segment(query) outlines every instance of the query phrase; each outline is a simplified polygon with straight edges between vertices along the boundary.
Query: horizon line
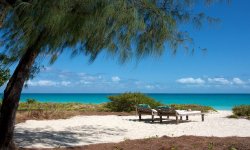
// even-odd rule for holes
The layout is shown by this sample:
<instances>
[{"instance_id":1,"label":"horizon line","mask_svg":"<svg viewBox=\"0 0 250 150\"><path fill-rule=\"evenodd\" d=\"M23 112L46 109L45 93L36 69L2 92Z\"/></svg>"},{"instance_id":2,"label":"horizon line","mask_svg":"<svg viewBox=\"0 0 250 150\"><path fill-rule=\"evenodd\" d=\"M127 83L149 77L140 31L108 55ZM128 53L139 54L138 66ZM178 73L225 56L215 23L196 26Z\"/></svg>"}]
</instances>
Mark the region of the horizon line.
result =
<instances>
[{"instance_id":1,"label":"horizon line","mask_svg":"<svg viewBox=\"0 0 250 150\"><path fill-rule=\"evenodd\" d=\"M162 93L154 92L86 92L80 93L78 92L74 93L75 92L70 93L66 92L68 93L62 93L54 92L56 93L44 92L27 92L23 93L20 94L116 94L131 93L135 93L150 94L250 94L250 92L248 93L241 93L237 92L233 93L232 92L230 93L224 92L226 93L214 93L210 92L204 93L188 93L190 92L182 93L177 93L179 92L175 93L174 92L172 93L164 93L160 92ZM4 94L5 93L0 93L0 94Z\"/></svg>"}]
</instances>

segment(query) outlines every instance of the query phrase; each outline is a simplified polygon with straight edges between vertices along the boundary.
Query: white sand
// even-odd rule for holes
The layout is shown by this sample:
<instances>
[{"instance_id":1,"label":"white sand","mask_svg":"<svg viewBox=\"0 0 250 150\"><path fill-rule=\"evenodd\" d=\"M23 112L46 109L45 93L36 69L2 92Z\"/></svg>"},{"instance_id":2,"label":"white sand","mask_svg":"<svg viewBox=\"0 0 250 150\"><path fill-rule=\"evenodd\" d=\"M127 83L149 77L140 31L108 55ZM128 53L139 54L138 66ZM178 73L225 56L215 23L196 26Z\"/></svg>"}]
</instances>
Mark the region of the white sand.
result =
<instances>
[{"instance_id":1,"label":"white sand","mask_svg":"<svg viewBox=\"0 0 250 150\"><path fill-rule=\"evenodd\" d=\"M35 121L31 120L16 125L15 130L15 139L18 146L25 147L29 147L50 148L62 146L74 146L85 145L108 142L119 142L128 139L140 139L157 136L180 136L184 135L207 136L211 136L224 137L229 136L250 137L250 121L245 119L229 119L225 117L230 115L232 111L220 111L216 113L205 114L205 122L201 122L201 116L190 116L188 122L182 122L177 125L175 123L175 117L170 117L170 120L165 120L161 125L158 120L152 124L149 120L139 122L137 116L79 116L68 119L55 120ZM141 117L150 119L150 116L143 116Z\"/></svg>"}]
</instances>

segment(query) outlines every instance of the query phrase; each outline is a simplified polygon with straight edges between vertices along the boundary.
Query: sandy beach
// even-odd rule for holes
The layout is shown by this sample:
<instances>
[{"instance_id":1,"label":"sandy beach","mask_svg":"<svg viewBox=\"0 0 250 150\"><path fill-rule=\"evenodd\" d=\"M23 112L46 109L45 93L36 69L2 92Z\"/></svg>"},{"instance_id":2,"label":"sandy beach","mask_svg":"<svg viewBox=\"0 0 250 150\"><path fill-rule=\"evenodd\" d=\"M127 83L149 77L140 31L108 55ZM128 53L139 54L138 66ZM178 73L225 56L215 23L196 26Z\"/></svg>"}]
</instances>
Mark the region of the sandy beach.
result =
<instances>
[{"instance_id":1,"label":"sandy beach","mask_svg":"<svg viewBox=\"0 0 250 150\"><path fill-rule=\"evenodd\" d=\"M117 116L113 115L105 116L77 116L69 119L51 120L45 120L41 121L29 120L24 123L17 124L15 127L15 141L19 147L34 148L49 148L86 145L93 144L102 143L119 142L128 139L140 139L165 136L176 137L184 135L205 136L226 137L231 136L246 137L250 137L250 121L245 119L230 119L225 116L232 115L232 111L219 111L216 113L210 113L205 115L205 120L203 123L200 116L190 116L188 121L183 121L176 125L175 122L175 117L170 117L170 120L165 120L161 125L157 120L154 124L150 122L150 116L142 116L149 119L147 120L139 122L138 120L138 116Z\"/></svg>"}]
</instances>

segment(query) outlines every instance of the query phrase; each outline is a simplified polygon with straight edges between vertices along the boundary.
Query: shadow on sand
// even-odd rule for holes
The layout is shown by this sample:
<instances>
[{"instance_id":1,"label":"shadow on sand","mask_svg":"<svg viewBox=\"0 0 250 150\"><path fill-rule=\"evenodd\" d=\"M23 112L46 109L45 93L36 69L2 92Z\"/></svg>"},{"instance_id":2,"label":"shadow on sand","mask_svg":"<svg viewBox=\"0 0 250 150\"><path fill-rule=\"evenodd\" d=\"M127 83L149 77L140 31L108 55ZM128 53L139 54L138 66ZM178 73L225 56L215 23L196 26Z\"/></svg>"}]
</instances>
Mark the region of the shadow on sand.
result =
<instances>
[{"instance_id":1,"label":"shadow on sand","mask_svg":"<svg viewBox=\"0 0 250 150\"><path fill-rule=\"evenodd\" d=\"M84 126L75 127L71 128L67 128L63 131L49 131L48 128L24 129L19 127L15 132L15 141L19 147L63 147L61 146L66 147L81 144L81 145L86 144L98 143L102 143L101 138L103 137L116 136L123 135L126 130L117 128L106 128L98 126L94 127L95 126L88 126L86 125Z\"/></svg>"},{"instance_id":2,"label":"shadow on sand","mask_svg":"<svg viewBox=\"0 0 250 150\"><path fill-rule=\"evenodd\" d=\"M143 120L139 121L139 119L129 119L129 121L141 122L147 123L150 124L176 124L176 120L174 119L163 119L162 123L160 123L160 119L159 118L155 118L153 123L151 118L144 118L146 119L141 119ZM179 123L183 123L194 122L196 121L186 120L179 120Z\"/></svg>"}]
</instances>

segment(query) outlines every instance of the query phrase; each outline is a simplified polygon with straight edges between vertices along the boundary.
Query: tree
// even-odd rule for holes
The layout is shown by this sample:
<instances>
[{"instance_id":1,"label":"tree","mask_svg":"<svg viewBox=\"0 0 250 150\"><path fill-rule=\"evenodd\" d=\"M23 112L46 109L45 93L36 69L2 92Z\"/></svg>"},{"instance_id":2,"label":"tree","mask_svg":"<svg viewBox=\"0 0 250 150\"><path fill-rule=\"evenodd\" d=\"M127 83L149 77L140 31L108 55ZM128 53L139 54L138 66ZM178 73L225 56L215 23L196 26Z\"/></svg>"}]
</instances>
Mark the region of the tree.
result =
<instances>
[{"instance_id":1,"label":"tree","mask_svg":"<svg viewBox=\"0 0 250 150\"><path fill-rule=\"evenodd\" d=\"M203 13L192 14L192 9L197 2L196 0L186 0L182 1L176 0L83 0L45 0L41 1L37 0L2 0L0 3L0 12L4 12L0 18L4 18L0 22L2 26L1 31L2 46L5 50L6 55L17 58L18 64L6 87L4 94L0 117L0 149L14 148L13 138L14 124L17 109L22 89L25 82L30 76L35 62L50 56L50 61L52 64L63 51L71 51L73 56L82 53L89 57L91 62L94 61L99 54L104 51L113 56L117 56L122 63L132 58L140 59L145 56L152 55L160 56L164 50L164 45L168 45L167 48L175 52L180 44L184 44L188 41L192 41L186 32L181 32L179 25L191 23L199 27L203 21L216 21L214 19L207 16ZM204 0L205 3L209 3L213 0Z\"/></svg>"}]
</instances>

